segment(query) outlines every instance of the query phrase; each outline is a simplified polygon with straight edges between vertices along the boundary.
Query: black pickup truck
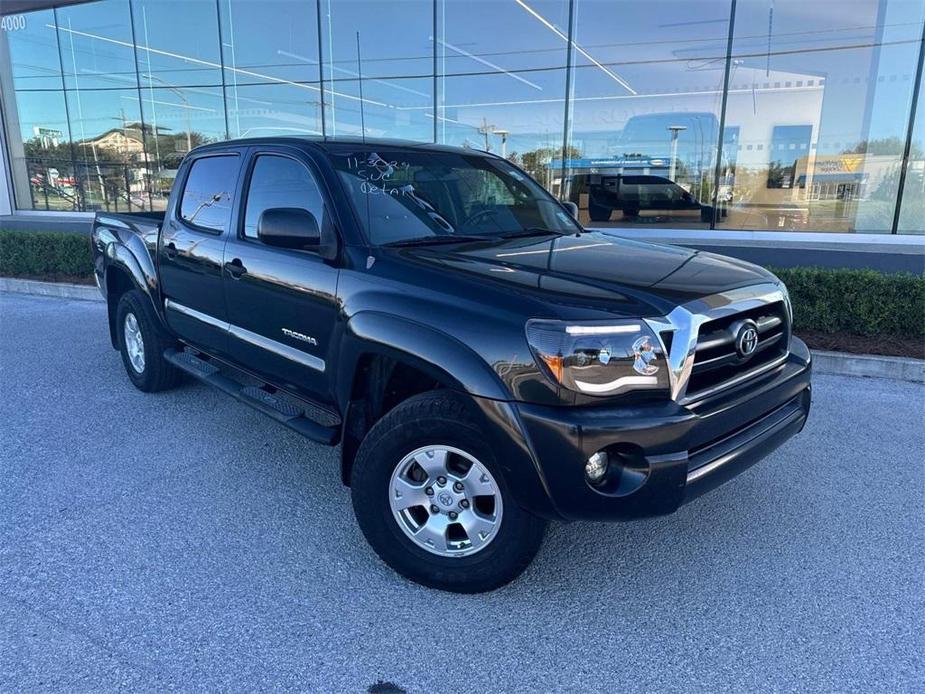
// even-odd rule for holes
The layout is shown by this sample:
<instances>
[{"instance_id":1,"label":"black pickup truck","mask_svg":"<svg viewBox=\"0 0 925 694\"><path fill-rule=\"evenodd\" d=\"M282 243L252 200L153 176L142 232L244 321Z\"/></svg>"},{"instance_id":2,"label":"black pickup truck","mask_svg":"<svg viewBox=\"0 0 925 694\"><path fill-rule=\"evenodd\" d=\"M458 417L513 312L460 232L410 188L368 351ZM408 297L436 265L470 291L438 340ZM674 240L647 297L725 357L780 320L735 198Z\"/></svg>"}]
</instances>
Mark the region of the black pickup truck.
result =
<instances>
[{"instance_id":1,"label":"black pickup truck","mask_svg":"<svg viewBox=\"0 0 925 694\"><path fill-rule=\"evenodd\" d=\"M422 584L462 593L490 590L518 577L538 551L548 520L618 520L665 514L743 471L803 428L810 406L810 352L791 332L792 312L785 286L769 272L738 260L582 230L569 203L560 203L516 166L496 156L448 147L390 142L266 138L205 145L185 157L164 214L97 214L93 235L96 278L107 301L110 336L134 385L144 391L166 390L186 374L209 384L317 442L341 446L341 479L350 486L357 523L374 549L393 569Z\"/></svg>"}]
</instances>

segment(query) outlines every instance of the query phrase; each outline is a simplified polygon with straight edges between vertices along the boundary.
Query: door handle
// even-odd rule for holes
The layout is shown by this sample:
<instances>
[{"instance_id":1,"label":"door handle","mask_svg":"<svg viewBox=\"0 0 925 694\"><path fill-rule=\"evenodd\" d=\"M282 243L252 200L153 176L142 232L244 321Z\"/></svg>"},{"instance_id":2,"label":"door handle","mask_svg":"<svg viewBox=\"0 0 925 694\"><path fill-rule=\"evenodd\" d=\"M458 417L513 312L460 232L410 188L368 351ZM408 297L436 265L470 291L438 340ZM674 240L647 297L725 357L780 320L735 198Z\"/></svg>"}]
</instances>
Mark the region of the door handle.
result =
<instances>
[{"instance_id":1,"label":"door handle","mask_svg":"<svg viewBox=\"0 0 925 694\"><path fill-rule=\"evenodd\" d=\"M172 259L177 257L178 253L177 247L174 242L169 242L165 248L165 252L168 258Z\"/></svg>"},{"instance_id":2,"label":"door handle","mask_svg":"<svg viewBox=\"0 0 925 694\"><path fill-rule=\"evenodd\" d=\"M239 258L236 258L231 261L224 264L224 267L229 274L235 279L240 279L247 271L242 262Z\"/></svg>"}]
</instances>

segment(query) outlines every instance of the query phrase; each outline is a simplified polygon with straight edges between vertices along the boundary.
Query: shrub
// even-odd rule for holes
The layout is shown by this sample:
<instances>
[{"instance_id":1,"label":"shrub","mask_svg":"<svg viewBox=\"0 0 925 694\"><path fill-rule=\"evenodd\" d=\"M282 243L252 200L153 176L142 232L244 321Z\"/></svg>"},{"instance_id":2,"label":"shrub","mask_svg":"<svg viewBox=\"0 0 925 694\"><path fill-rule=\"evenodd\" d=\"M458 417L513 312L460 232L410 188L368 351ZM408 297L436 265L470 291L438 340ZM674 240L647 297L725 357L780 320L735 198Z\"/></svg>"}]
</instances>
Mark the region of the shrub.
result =
<instances>
[{"instance_id":1,"label":"shrub","mask_svg":"<svg viewBox=\"0 0 925 694\"><path fill-rule=\"evenodd\" d=\"M12 277L23 277L56 281L91 281L93 274L93 258L89 236L73 233L18 231L2 230L0 234L0 275Z\"/></svg>"},{"instance_id":2,"label":"shrub","mask_svg":"<svg viewBox=\"0 0 925 694\"><path fill-rule=\"evenodd\" d=\"M910 338L925 338L925 276L908 274L884 274L870 270L817 268L771 268L787 285L794 308L794 328L797 333L801 330L816 330L831 334L839 333L866 336L896 336Z\"/></svg>"}]
</instances>

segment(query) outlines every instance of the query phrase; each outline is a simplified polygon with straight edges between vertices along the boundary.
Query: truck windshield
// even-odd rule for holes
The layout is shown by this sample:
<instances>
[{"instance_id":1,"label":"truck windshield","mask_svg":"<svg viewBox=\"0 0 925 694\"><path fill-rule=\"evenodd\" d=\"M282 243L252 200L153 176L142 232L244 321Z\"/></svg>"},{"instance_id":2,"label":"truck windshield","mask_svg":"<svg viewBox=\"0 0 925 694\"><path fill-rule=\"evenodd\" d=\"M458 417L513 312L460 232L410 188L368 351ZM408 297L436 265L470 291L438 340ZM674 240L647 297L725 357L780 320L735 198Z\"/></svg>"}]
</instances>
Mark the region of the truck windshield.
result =
<instances>
[{"instance_id":1,"label":"truck windshield","mask_svg":"<svg viewBox=\"0 0 925 694\"><path fill-rule=\"evenodd\" d=\"M356 209L369 242L373 245L440 242L486 237L493 238L533 234L569 234L579 232L580 228L563 207L541 187L506 161L476 154L371 148L367 147L351 151L331 152L329 156Z\"/></svg>"}]
</instances>

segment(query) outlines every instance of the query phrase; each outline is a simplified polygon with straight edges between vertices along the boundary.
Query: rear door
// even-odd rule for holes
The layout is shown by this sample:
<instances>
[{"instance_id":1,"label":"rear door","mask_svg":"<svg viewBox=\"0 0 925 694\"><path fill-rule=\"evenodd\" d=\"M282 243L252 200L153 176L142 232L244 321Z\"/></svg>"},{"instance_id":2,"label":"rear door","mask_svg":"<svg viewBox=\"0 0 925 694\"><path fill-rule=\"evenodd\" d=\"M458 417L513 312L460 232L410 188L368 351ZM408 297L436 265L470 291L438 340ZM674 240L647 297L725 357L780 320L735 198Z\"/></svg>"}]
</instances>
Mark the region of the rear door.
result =
<instances>
[{"instance_id":1,"label":"rear door","mask_svg":"<svg viewBox=\"0 0 925 694\"><path fill-rule=\"evenodd\" d=\"M176 183L182 187L167 210L158 244L158 270L165 307L166 320L173 331L190 344L214 353L224 353L227 348L227 319L222 281L224 249L233 215L234 202L245 149L199 154L187 166L182 180Z\"/></svg>"},{"instance_id":2,"label":"rear door","mask_svg":"<svg viewBox=\"0 0 925 694\"><path fill-rule=\"evenodd\" d=\"M242 210L235 234L230 235L225 251L224 283L229 322L229 348L235 361L288 390L323 403L331 402L327 373L332 335L338 312L336 295L338 270L314 251L285 249L266 245L257 238L257 223L262 211L272 208L302 208L314 214L323 233L335 233L326 194L308 156L297 150L270 147L252 150L242 194Z\"/></svg>"}]
</instances>

